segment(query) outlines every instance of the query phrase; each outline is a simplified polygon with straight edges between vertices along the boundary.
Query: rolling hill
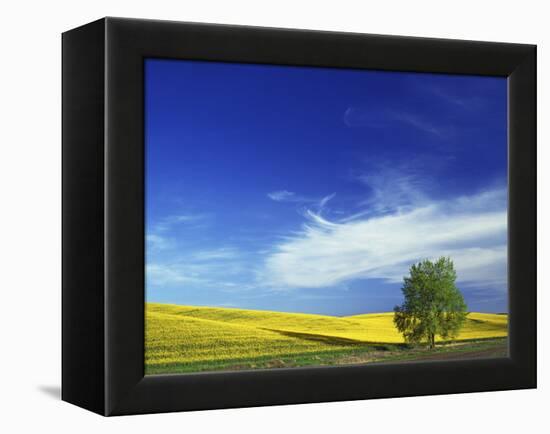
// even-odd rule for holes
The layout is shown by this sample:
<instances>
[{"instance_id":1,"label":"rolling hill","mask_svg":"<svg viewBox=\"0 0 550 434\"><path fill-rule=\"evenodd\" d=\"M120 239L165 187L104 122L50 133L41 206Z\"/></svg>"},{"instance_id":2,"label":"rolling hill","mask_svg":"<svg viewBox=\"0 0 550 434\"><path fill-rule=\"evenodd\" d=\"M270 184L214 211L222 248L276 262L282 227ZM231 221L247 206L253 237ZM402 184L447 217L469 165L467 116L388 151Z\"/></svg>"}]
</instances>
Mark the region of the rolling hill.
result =
<instances>
[{"instance_id":1,"label":"rolling hill","mask_svg":"<svg viewBox=\"0 0 550 434\"><path fill-rule=\"evenodd\" d=\"M390 350L403 344L402 337L393 326L393 313L368 314L344 317L225 308L201 307L146 303L146 343L145 362L147 374L225 369L246 369L262 367L276 367L314 365L338 363L338 359L361 353L370 353ZM457 341L501 338L507 336L507 315L470 313Z\"/></svg>"}]
</instances>

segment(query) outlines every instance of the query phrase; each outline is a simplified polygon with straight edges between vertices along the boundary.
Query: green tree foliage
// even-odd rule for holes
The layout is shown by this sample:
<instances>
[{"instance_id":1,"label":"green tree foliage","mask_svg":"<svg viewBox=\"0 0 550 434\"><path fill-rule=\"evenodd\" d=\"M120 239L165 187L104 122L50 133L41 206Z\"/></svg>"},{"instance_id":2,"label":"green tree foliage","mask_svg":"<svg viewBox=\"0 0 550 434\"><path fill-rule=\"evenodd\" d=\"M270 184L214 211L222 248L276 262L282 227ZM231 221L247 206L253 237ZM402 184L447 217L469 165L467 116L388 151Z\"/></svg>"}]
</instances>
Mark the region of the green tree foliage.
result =
<instances>
[{"instance_id":1,"label":"green tree foliage","mask_svg":"<svg viewBox=\"0 0 550 434\"><path fill-rule=\"evenodd\" d=\"M436 334L445 339L451 339L457 336L465 320L467 307L461 293L455 284L456 274L452 260L446 257L442 257L434 262L426 260L411 266L409 276L405 277L402 291L405 299L403 305L394 307L394 323L399 331L403 334L405 341L411 343L427 342L430 348L434 348Z\"/></svg>"}]
</instances>

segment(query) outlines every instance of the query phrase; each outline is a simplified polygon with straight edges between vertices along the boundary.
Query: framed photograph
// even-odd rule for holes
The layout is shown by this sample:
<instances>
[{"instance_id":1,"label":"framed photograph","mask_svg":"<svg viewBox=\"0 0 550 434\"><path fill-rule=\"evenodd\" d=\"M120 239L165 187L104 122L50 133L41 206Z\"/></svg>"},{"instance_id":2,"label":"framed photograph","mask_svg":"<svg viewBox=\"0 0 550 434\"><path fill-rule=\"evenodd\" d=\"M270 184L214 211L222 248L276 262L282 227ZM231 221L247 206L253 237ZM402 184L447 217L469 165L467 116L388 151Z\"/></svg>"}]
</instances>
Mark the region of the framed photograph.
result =
<instances>
[{"instance_id":1,"label":"framed photograph","mask_svg":"<svg viewBox=\"0 0 550 434\"><path fill-rule=\"evenodd\" d=\"M103 415L114 415L515 389L536 387L536 46L527 45L107 18L63 33L63 399Z\"/></svg>"}]
</instances>

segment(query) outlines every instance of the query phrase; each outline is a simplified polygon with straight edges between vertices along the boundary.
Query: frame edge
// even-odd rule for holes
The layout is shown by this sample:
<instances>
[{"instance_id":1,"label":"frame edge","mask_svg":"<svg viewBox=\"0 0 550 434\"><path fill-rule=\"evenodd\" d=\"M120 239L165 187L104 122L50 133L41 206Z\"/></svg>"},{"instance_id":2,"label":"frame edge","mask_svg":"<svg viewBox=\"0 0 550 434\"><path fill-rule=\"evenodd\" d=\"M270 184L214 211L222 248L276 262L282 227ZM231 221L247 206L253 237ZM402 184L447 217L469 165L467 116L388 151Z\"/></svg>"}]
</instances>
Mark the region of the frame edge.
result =
<instances>
[{"instance_id":1,"label":"frame edge","mask_svg":"<svg viewBox=\"0 0 550 434\"><path fill-rule=\"evenodd\" d=\"M104 38L105 20L101 19L69 31L62 34L62 395L61 399L99 414L105 414L104 397L104 272L104 160Z\"/></svg>"}]
</instances>

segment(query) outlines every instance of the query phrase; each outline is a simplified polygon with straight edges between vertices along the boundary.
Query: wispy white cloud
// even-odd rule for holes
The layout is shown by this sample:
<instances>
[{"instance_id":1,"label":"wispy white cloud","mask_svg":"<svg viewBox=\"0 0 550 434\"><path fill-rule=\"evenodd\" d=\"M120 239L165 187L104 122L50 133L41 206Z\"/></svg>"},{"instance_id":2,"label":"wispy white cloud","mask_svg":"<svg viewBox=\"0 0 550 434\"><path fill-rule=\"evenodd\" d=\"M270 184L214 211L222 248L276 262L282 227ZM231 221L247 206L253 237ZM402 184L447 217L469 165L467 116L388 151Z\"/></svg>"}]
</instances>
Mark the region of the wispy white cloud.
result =
<instances>
[{"instance_id":1,"label":"wispy white cloud","mask_svg":"<svg viewBox=\"0 0 550 434\"><path fill-rule=\"evenodd\" d=\"M162 218L152 226L152 232L156 233L163 232L167 232L175 226L182 224L191 224L204 223L210 216L206 214L179 214L175 215L172 215Z\"/></svg>"},{"instance_id":2,"label":"wispy white cloud","mask_svg":"<svg viewBox=\"0 0 550 434\"><path fill-rule=\"evenodd\" d=\"M278 190L280 191L276 191L268 193L267 196L271 199L278 202L291 201L295 201L299 199L294 192L286 191L288 190Z\"/></svg>"},{"instance_id":3,"label":"wispy white cloud","mask_svg":"<svg viewBox=\"0 0 550 434\"><path fill-rule=\"evenodd\" d=\"M411 264L421 259L449 255L454 259L460 283L482 286L504 285L506 277L506 210L502 207L506 202L506 190L500 189L457 198L452 200L411 202L411 206L407 208L396 207L393 212L388 214L331 221L311 210L306 213L307 221L299 232L277 244L266 259L259 278L275 288L322 288L359 278L377 278L399 283Z\"/></svg>"},{"instance_id":4,"label":"wispy white cloud","mask_svg":"<svg viewBox=\"0 0 550 434\"><path fill-rule=\"evenodd\" d=\"M223 247L215 249L207 250L202 250L192 254L193 259L200 261L225 260L238 258L240 254L237 248L227 247Z\"/></svg>"},{"instance_id":5,"label":"wispy white cloud","mask_svg":"<svg viewBox=\"0 0 550 434\"><path fill-rule=\"evenodd\" d=\"M319 198L320 197L310 197L296 194L296 193L285 190L281 190L268 193L267 196L271 199L277 202L287 202L307 204L315 209L320 213L321 213L326 206L328 202L336 196L336 192Z\"/></svg>"},{"instance_id":6,"label":"wispy white cloud","mask_svg":"<svg viewBox=\"0 0 550 434\"><path fill-rule=\"evenodd\" d=\"M326 198L321 198L321 199L298 194L297 193L285 190L280 190L267 193L267 197L274 201L279 202L304 203L313 203L321 201ZM329 198L326 200L330 200L330 196Z\"/></svg>"},{"instance_id":7,"label":"wispy white cloud","mask_svg":"<svg viewBox=\"0 0 550 434\"><path fill-rule=\"evenodd\" d=\"M362 184L366 189L366 194L357 199L357 211L339 218L341 222L363 219L373 215L401 212L414 208L418 208L431 203L433 196L437 196L439 187L437 180L440 172L446 168L449 162L449 158L433 158L428 155L417 155L406 160L392 159L372 159L365 162L364 168L360 171L350 171L350 181Z\"/></svg>"},{"instance_id":8,"label":"wispy white cloud","mask_svg":"<svg viewBox=\"0 0 550 434\"><path fill-rule=\"evenodd\" d=\"M346 126L353 127L387 128L396 123L400 123L405 126L412 128L427 134L435 136L439 138L447 138L452 132L452 128L448 125L442 125L436 124L418 113L414 113L393 107L379 107L375 110L369 108L355 107L351 106L346 109L343 116L343 119Z\"/></svg>"},{"instance_id":9,"label":"wispy white cloud","mask_svg":"<svg viewBox=\"0 0 550 434\"><path fill-rule=\"evenodd\" d=\"M171 215L161 218L149 225L148 225L146 237L146 247L149 254L159 253L160 252L175 248L177 245L176 240L174 237L173 231L177 226L182 224L195 226L204 224L210 216L206 214L177 214L175 215Z\"/></svg>"},{"instance_id":10,"label":"wispy white cloud","mask_svg":"<svg viewBox=\"0 0 550 434\"><path fill-rule=\"evenodd\" d=\"M158 286L193 283L195 284L203 281L198 277L186 274L183 268L169 264L153 263L146 264L146 275L147 283L153 286Z\"/></svg>"},{"instance_id":11,"label":"wispy white cloud","mask_svg":"<svg viewBox=\"0 0 550 434\"><path fill-rule=\"evenodd\" d=\"M327 204L329 201L335 197L336 193L332 193L332 194L326 196L322 198L319 202L319 208L323 209Z\"/></svg>"},{"instance_id":12,"label":"wispy white cloud","mask_svg":"<svg viewBox=\"0 0 550 434\"><path fill-rule=\"evenodd\" d=\"M419 89L423 92L428 92L441 99L442 102L451 104L461 109L471 111L483 109L486 105L486 101L478 95L471 95L467 96L453 93L447 88L434 84L427 85L425 84Z\"/></svg>"},{"instance_id":13,"label":"wispy white cloud","mask_svg":"<svg viewBox=\"0 0 550 434\"><path fill-rule=\"evenodd\" d=\"M419 115L403 111L390 111L389 114L394 119L404 124L414 128L422 132L429 134L434 135L440 138L446 137L449 132L449 127L437 125L423 117Z\"/></svg>"},{"instance_id":14,"label":"wispy white cloud","mask_svg":"<svg viewBox=\"0 0 550 434\"><path fill-rule=\"evenodd\" d=\"M370 190L370 194L367 198L360 201L359 205L365 208L365 211L379 213L402 210L408 207L415 206L417 207L429 201L426 191L429 190L429 179L425 177L421 177L414 171L409 170L404 166L387 165L380 170L363 173L356 176L356 180L360 182Z\"/></svg>"},{"instance_id":15,"label":"wispy white cloud","mask_svg":"<svg viewBox=\"0 0 550 434\"><path fill-rule=\"evenodd\" d=\"M344 111L343 118L344 124L348 127L365 127L382 128L389 125L389 119L384 110L379 108L375 110L368 108L350 106Z\"/></svg>"},{"instance_id":16,"label":"wispy white cloud","mask_svg":"<svg viewBox=\"0 0 550 434\"><path fill-rule=\"evenodd\" d=\"M150 233L146 235L147 250L159 251L168 249L172 247L173 243L171 239L167 237L156 234Z\"/></svg>"},{"instance_id":17,"label":"wispy white cloud","mask_svg":"<svg viewBox=\"0 0 550 434\"><path fill-rule=\"evenodd\" d=\"M246 254L238 249L230 246L212 249L191 251L182 256L170 259L156 258L148 263L146 270L146 279L149 287L183 288L191 286L197 290L210 289L233 292L243 291L250 289L250 285L245 282L248 275L252 273L250 265L246 259Z\"/></svg>"}]
</instances>

